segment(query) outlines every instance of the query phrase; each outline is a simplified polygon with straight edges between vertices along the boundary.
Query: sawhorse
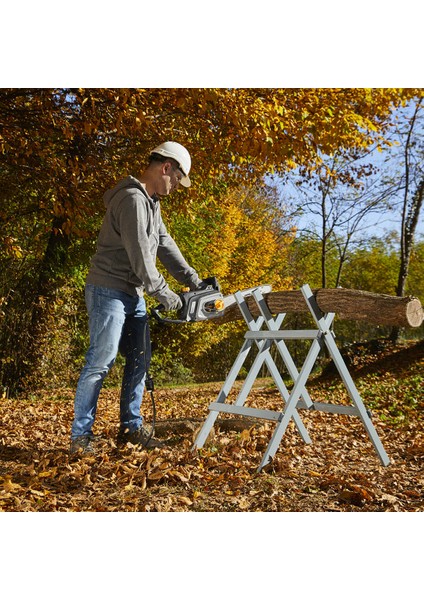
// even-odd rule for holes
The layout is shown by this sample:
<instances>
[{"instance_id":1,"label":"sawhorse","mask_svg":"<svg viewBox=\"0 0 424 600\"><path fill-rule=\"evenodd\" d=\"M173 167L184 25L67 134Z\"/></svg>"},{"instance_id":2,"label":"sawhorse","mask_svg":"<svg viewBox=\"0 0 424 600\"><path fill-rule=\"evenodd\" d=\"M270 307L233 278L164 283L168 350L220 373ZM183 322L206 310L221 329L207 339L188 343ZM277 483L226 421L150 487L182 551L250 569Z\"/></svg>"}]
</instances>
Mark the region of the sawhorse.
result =
<instances>
[{"instance_id":1,"label":"sawhorse","mask_svg":"<svg viewBox=\"0 0 424 600\"><path fill-rule=\"evenodd\" d=\"M280 330L286 313L281 313L273 317L259 288L251 292L261 315L255 319L248 308L246 296L239 292L234 294L240 310L248 326L242 347L220 391L216 401L209 405L209 413L194 443L193 449L202 448L220 412L273 421L277 423L258 470L259 471L273 459L291 418L304 442L311 443L309 435L298 413L298 409L304 409L359 416L383 465L387 466L390 462L373 424L338 348L331 327L334 317L334 313L323 314L319 308L309 285L303 285L301 290L308 308L318 329L306 330ZM345 406L330 403L312 402L306 388L306 383L320 352L326 346L354 405ZM247 407L244 403L264 363L267 367L284 401L284 408L281 412ZM284 340L303 339L313 340L300 372L296 367ZM227 398L246 359L255 344L258 352L234 404L226 403ZM281 376L270 351L274 343L294 384L290 394ZM265 324L268 329L261 329Z\"/></svg>"}]
</instances>

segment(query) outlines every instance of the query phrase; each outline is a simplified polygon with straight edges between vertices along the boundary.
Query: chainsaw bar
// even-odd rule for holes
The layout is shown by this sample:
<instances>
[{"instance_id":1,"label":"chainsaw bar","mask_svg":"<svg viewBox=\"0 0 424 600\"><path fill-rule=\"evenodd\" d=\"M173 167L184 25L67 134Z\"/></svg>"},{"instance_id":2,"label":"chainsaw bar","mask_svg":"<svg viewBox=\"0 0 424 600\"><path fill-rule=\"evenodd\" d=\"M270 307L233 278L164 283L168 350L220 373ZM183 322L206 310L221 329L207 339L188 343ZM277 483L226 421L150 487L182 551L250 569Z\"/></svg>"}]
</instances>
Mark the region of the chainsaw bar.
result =
<instances>
[{"instance_id":1,"label":"chainsaw bar","mask_svg":"<svg viewBox=\"0 0 424 600\"><path fill-rule=\"evenodd\" d=\"M258 291L262 294L269 294L272 290L272 285L260 285L262 286L257 286L246 289L239 292L243 297L248 297L252 295L254 291ZM224 310L236 304L237 304L234 293L223 298L224 306ZM218 316L222 316L223 312Z\"/></svg>"}]
</instances>

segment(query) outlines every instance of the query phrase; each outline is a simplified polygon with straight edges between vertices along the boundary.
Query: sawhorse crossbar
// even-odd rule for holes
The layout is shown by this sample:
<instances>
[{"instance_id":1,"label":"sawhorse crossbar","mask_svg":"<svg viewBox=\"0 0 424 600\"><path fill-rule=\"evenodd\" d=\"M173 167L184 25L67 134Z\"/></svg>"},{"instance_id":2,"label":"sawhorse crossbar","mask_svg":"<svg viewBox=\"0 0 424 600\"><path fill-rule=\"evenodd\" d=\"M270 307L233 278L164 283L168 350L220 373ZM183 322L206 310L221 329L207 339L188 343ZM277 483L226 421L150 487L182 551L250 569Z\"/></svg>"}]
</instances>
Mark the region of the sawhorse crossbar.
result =
<instances>
[{"instance_id":1,"label":"sawhorse crossbar","mask_svg":"<svg viewBox=\"0 0 424 600\"><path fill-rule=\"evenodd\" d=\"M291 418L305 443L312 443L297 409L304 409L359 416L383 465L387 466L390 462L362 400L337 346L331 326L334 318L334 313L323 314L319 308L309 285L303 285L301 290L308 308L318 328L311 330L282 330L281 326L287 313L281 313L273 317L259 287L251 292L261 315L255 319L249 310L245 295L238 291L234 296L248 327L242 347L218 395L217 400L209 405L209 413L194 443L194 449L202 448L212 428L219 413L224 413L257 418L276 422L274 432L262 459L258 472L274 458ZM320 352L326 346L353 403L349 406L317 402L313 402L306 389L306 383ZM247 407L243 405L261 369L265 363L284 401L284 408L281 412ZM259 350L234 404L226 403L227 398L246 359L254 345ZM312 340L306 359L299 372L284 341L294 339ZM294 384L290 394L272 357L270 349L275 344ZM265 324L268 329L262 329Z\"/></svg>"}]
</instances>

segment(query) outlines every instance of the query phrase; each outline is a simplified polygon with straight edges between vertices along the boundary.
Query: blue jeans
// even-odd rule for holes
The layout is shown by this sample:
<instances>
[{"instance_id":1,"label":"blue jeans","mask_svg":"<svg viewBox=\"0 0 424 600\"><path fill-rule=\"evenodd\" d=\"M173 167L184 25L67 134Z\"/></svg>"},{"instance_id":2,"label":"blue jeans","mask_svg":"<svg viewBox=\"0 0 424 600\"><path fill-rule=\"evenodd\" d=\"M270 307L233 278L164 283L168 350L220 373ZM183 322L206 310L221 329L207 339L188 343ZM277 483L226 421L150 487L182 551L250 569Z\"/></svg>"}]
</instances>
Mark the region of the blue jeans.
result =
<instances>
[{"instance_id":1,"label":"blue jeans","mask_svg":"<svg viewBox=\"0 0 424 600\"><path fill-rule=\"evenodd\" d=\"M95 419L98 399L104 379L115 361L118 351L126 358L120 398L120 430L132 432L142 425L142 417L140 411L144 389L145 376L149 366L151 356L148 320L144 298L131 296L121 291L87 284L85 292L85 296L89 319L90 346L85 358L85 364L81 372L74 401L74 419L71 432L72 439L82 435L92 435L92 429Z\"/></svg>"}]
</instances>

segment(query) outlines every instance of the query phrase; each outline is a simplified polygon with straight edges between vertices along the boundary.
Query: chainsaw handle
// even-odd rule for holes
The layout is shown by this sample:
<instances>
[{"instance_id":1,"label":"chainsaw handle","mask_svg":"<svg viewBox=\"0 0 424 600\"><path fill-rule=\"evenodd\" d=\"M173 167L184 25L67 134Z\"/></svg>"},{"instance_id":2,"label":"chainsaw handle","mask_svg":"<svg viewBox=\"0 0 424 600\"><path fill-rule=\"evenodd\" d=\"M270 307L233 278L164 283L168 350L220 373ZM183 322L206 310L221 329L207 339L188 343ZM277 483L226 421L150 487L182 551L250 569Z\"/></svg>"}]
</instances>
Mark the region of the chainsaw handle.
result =
<instances>
[{"instance_id":1,"label":"chainsaw handle","mask_svg":"<svg viewBox=\"0 0 424 600\"><path fill-rule=\"evenodd\" d=\"M163 311L165 308L163 304L159 304L156 308L151 308L151 314L160 324L173 323L182 324L187 323L187 321L179 319L173 319L162 316L161 311Z\"/></svg>"}]
</instances>

